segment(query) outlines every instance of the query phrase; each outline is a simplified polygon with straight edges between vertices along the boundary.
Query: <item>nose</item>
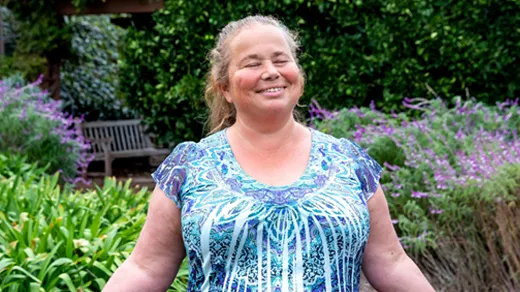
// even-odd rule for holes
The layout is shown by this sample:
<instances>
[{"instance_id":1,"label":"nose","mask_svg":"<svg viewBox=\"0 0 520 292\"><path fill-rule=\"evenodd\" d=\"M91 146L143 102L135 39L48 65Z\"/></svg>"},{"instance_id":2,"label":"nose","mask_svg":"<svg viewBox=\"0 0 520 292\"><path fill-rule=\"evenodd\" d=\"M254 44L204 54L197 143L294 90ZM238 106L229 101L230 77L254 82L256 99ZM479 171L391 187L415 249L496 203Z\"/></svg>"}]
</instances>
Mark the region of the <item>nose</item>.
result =
<instances>
[{"instance_id":1,"label":"nose","mask_svg":"<svg viewBox=\"0 0 520 292\"><path fill-rule=\"evenodd\" d=\"M261 78L265 80L272 80L276 79L280 77L280 75L277 69L271 61L266 61L268 62L265 62L264 72L262 73Z\"/></svg>"}]
</instances>

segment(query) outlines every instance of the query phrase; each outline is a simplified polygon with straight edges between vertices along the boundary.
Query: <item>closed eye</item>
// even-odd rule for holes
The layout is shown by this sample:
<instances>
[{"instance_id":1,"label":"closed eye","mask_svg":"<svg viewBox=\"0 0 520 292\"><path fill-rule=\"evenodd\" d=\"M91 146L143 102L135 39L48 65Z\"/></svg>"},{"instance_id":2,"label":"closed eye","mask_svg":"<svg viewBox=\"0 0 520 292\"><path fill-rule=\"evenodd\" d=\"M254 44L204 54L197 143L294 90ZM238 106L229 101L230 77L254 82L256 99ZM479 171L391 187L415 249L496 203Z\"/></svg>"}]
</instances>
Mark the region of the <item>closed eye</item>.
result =
<instances>
[{"instance_id":1,"label":"closed eye","mask_svg":"<svg viewBox=\"0 0 520 292\"><path fill-rule=\"evenodd\" d=\"M245 67L250 68L252 68L257 67L261 65L261 63L257 62L253 62L255 63L250 63L245 65Z\"/></svg>"},{"instance_id":2,"label":"closed eye","mask_svg":"<svg viewBox=\"0 0 520 292\"><path fill-rule=\"evenodd\" d=\"M273 63L277 64L284 64L288 62L288 60L278 60Z\"/></svg>"}]
</instances>

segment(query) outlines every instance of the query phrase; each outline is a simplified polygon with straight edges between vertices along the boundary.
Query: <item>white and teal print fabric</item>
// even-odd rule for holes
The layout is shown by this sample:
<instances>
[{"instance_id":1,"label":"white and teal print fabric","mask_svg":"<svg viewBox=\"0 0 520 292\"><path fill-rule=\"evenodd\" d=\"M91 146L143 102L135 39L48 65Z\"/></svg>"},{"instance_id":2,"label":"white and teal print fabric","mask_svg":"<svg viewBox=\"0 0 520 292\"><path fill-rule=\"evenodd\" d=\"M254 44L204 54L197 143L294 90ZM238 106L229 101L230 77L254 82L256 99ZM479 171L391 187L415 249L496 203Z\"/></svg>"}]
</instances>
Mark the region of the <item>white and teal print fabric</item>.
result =
<instances>
[{"instance_id":1,"label":"white and teal print fabric","mask_svg":"<svg viewBox=\"0 0 520 292\"><path fill-rule=\"evenodd\" d=\"M188 291L341 291L358 291L362 257L369 233L369 213L366 202L376 190L382 169L362 148L346 139L341 140L312 129L312 143L310 159L304 174L295 182L287 186L273 187L257 181L243 171L234 156L223 130L204 139L198 143L186 142L178 145L152 176L160 188L181 209L183 239L189 263L189 276Z\"/></svg>"}]
</instances>

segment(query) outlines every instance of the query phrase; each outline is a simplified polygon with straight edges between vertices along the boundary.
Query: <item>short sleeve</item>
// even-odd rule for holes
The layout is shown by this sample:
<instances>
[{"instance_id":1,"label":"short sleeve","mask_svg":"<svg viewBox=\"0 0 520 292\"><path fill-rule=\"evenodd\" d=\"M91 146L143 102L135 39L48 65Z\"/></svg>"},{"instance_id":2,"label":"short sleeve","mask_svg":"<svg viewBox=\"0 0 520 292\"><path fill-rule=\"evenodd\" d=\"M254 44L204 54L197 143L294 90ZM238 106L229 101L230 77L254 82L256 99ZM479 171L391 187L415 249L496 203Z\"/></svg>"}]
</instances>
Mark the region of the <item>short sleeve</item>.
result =
<instances>
[{"instance_id":1,"label":"short sleeve","mask_svg":"<svg viewBox=\"0 0 520 292\"><path fill-rule=\"evenodd\" d=\"M354 158L357 162L358 166L355 166L355 172L358 178L362 185L362 187L365 197L365 201L369 200L377 190L379 184L379 180L383 169L373 158L369 156L367 152L355 143L346 139L342 139L344 143L348 146L349 150Z\"/></svg>"},{"instance_id":2,"label":"short sleeve","mask_svg":"<svg viewBox=\"0 0 520 292\"><path fill-rule=\"evenodd\" d=\"M188 170L187 166L188 162L188 153L194 144L191 142L187 142L178 144L165 160L161 163L157 170L151 175L157 185L166 195L169 198L175 203L178 208L181 208L181 198L180 194L182 187L186 181Z\"/></svg>"}]
</instances>

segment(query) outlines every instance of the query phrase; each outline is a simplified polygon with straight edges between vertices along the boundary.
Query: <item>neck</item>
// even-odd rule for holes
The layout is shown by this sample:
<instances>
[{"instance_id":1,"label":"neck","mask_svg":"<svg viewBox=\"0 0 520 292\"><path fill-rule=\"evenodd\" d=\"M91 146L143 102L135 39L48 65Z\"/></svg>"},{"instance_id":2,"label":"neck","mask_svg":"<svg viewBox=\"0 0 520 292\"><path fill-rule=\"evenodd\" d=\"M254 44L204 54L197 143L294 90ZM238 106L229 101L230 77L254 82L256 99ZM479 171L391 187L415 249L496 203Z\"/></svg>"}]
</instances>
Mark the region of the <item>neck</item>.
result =
<instances>
[{"instance_id":1,"label":"neck","mask_svg":"<svg viewBox=\"0 0 520 292\"><path fill-rule=\"evenodd\" d=\"M243 141L241 144L247 144L252 149L256 151L267 152L276 151L295 142L295 138L301 136L297 133L305 128L297 123L291 114L289 119L277 122L272 121L261 123L253 123L238 116L235 123L230 128L232 136L233 135Z\"/></svg>"}]
</instances>

